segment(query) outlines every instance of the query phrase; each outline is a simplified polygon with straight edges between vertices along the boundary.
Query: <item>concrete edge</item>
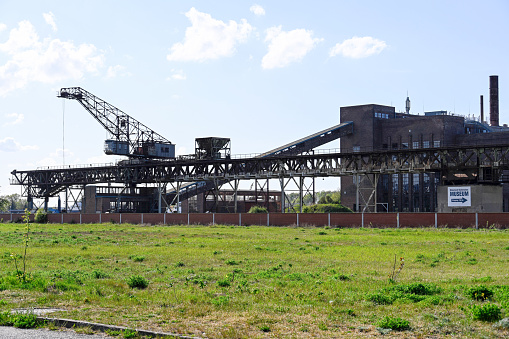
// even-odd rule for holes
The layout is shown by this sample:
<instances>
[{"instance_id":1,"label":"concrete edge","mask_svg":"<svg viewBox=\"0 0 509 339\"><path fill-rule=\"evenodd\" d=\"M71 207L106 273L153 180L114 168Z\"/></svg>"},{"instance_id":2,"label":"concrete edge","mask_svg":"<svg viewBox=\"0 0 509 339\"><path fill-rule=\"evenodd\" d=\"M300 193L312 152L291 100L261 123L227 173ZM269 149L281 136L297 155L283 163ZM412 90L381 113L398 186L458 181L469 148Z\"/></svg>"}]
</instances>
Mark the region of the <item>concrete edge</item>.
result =
<instances>
[{"instance_id":1,"label":"concrete edge","mask_svg":"<svg viewBox=\"0 0 509 339\"><path fill-rule=\"evenodd\" d=\"M107 330L112 331L121 331L130 330L134 331L140 335L149 337L154 338L170 338L193 339L202 339L204 338L186 336L173 333L158 332L150 331L139 329L133 329L125 327L102 324L76 320L68 319L55 318L41 317L37 317L37 322L42 322L51 323L57 326L67 328L86 327L90 328L95 331L106 332Z\"/></svg>"}]
</instances>

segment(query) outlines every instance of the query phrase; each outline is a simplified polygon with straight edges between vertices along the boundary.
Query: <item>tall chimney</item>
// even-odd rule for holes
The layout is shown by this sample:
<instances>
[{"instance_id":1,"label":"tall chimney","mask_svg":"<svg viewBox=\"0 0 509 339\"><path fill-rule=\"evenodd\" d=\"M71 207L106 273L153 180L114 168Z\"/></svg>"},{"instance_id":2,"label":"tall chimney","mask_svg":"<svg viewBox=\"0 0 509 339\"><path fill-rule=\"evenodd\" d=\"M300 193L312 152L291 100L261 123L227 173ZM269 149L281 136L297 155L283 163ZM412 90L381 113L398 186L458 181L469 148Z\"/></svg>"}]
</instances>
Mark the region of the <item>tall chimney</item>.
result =
<instances>
[{"instance_id":1,"label":"tall chimney","mask_svg":"<svg viewBox=\"0 0 509 339\"><path fill-rule=\"evenodd\" d=\"M483 99L483 95L480 95L480 115L481 123L484 123L484 108Z\"/></svg>"},{"instance_id":2,"label":"tall chimney","mask_svg":"<svg viewBox=\"0 0 509 339\"><path fill-rule=\"evenodd\" d=\"M497 75L493 75L491 76L490 77L490 125L493 126L499 126L499 106L498 83L498 77Z\"/></svg>"}]
</instances>

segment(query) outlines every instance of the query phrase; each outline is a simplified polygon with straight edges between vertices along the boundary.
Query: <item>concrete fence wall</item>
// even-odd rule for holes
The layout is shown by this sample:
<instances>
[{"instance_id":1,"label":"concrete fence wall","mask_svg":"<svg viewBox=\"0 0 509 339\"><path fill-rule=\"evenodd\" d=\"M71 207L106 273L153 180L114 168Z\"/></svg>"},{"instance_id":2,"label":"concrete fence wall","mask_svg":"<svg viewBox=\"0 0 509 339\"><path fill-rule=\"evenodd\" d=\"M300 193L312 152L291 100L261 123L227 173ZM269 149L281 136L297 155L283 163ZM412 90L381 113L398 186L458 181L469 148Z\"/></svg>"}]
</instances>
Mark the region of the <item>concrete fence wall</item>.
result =
<instances>
[{"instance_id":1,"label":"concrete fence wall","mask_svg":"<svg viewBox=\"0 0 509 339\"><path fill-rule=\"evenodd\" d=\"M405 228L419 227L456 228L497 228L502 229L509 228L509 213L332 213L310 214L284 213L255 214L241 213L201 213L179 214L135 213L113 214L83 214L71 213L69 214L48 214L48 222L53 223L74 223L78 224L99 223L121 223L163 225L209 225L220 224L245 226L252 225L281 226L311 226L350 227ZM23 214L0 214L0 222L21 222Z\"/></svg>"}]
</instances>

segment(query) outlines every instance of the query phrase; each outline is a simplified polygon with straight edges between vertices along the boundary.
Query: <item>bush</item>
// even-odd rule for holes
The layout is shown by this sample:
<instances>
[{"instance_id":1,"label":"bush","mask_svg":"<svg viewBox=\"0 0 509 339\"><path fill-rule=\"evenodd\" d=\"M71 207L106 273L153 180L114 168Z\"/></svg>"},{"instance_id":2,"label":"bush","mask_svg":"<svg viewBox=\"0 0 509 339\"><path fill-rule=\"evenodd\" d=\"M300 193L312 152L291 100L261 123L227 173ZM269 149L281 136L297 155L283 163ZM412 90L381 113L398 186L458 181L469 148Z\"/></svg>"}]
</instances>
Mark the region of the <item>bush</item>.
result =
<instances>
[{"instance_id":1,"label":"bush","mask_svg":"<svg viewBox=\"0 0 509 339\"><path fill-rule=\"evenodd\" d=\"M406 294L425 295L432 295L437 294L441 292L441 288L433 284L413 283L409 284L404 284L393 287L393 290L401 292Z\"/></svg>"},{"instance_id":2,"label":"bush","mask_svg":"<svg viewBox=\"0 0 509 339\"><path fill-rule=\"evenodd\" d=\"M492 322L500 320L501 316L501 308L494 304L489 303L481 306L477 305L473 305L471 309L471 310L474 320L478 320Z\"/></svg>"},{"instance_id":3,"label":"bush","mask_svg":"<svg viewBox=\"0 0 509 339\"><path fill-rule=\"evenodd\" d=\"M260 206L253 206L249 209L248 213L268 213L268 212L267 208Z\"/></svg>"},{"instance_id":4,"label":"bush","mask_svg":"<svg viewBox=\"0 0 509 339\"><path fill-rule=\"evenodd\" d=\"M484 301L493 297L493 291L487 287L483 285L478 285L480 286L474 286L468 289L466 293L471 299L479 301Z\"/></svg>"},{"instance_id":5,"label":"bush","mask_svg":"<svg viewBox=\"0 0 509 339\"><path fill-rule=\"evenodd\" d=\"M399 318L398 317L394 318L387 316L385 317L379 321L377 325L382 328L390 329L398 331L402 331L410 329L410 326L409 321Z\"/></svg>"},{"instance_id":6,"label":"bush","mask_svg":"<svg viewBox=\"0 0 509 339\"><path fill-rule=\"evenodd\" d=\"M127 283L130 288L144 289L148 287L149 283L144 277L138 275L134 275L127 279Z\"/></svg>"},{"instance_id":7,"label":"bush","mask_svg":"<svg viewBox=\"0 0 509 339\"><path fill-rule=\"evenodd\" d=\"M35 214L34 219L35 222L38 223L47 223L48 221L48 216L47 212L46 212L42 209L38 209Z\"/></svg>"},{"instance_id":8,"label":"bush","mask_svg":"<svg viewBox=\"0 0 509 339\"><path fill-rule=\"evenodd\" d=\"M8 311L4 311L6 312L0 313L0 326L13 326L17 328L27 329L31 328L35 328L37 324L37 317L34 313L18 314L12 314Z\"/></svg>"},{"instance_id":9,"label":"bush","mask_svg":"<svg viewBox=\"0 0 509 339\"><path fill-rule=\"evenodd\" d=\"M352 210L347 207L344 206L339 204L315 204L317 205L305 206L303 208L303 213L352 213Z\"/></svg>"}]
</instances>

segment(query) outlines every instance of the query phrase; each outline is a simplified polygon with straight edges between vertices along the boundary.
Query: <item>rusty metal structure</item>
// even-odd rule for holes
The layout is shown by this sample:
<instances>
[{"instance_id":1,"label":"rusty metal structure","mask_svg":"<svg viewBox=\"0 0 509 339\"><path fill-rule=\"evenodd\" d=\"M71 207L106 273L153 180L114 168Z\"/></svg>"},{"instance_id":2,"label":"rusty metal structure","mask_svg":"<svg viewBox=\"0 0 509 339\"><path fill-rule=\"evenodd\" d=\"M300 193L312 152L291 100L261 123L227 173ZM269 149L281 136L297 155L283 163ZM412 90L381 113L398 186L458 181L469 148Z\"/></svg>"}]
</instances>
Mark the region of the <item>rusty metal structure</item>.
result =
<instances>
[{"instance_id":1,"label":"rusty metal structure","mask_svg":"<svg viewBox=\"0 0 509 339\"><path fill-rule=\"evenodd\" d=\"M269 191L269 182L276 181L280 196L277 206L284 213L292 204L287 195L291 185L298 187L300 210L306 194L314 195L314 179L322 177L341 177L342 200L357 211L397 211L401 209L380 208L379 203L389 205L394 201L391 191L407 199L414 185L420 192L421 205L424 194L430 199L429 210L434 212L437 185L501 185L509 182L509 129L498 125L498 77L490 76L490 125L480 121L449 114L445 111L426 112L426 116L410 115L410 101L407 97L407 112L397 113L393 107L378 105L341 107L341 123L261 154L249 157L237 157L230 154L230 138L196 138L195 154L181 157L169 156L156 157L146 153L143 144L160 143L172 144L165 139L155 139L154 133L139 129L134 134L130 132L133 125L143 126L124 113L80 88L61 89L59 97L78 100L111 134L114 146L127 142L129 160L102 166L47 168L24 171L12 170L11 184L20 186L29 203L42 200L46 209L50 198L65 192L65 210L91 211L132 212L148 212L179 211L180 206L197 205L197 212L220 211L220 200L228 200L229 209L238 213L237 204L241 190L238 185L244 180L254 181L256 196L266 196L261 202L269 206L269 195L274 202L274 186ZM317 147L341 138L341 148L327 151L317 149ZM149 139L130 138L136 133ZM229 189L232 194L220 194L223 188ZM98 203L97 198L104 198L104 202Z\"/></svg>"}]
</instances>

